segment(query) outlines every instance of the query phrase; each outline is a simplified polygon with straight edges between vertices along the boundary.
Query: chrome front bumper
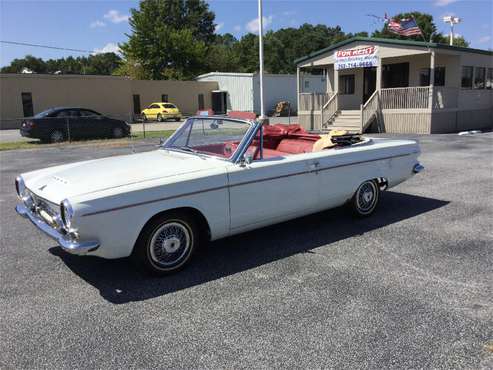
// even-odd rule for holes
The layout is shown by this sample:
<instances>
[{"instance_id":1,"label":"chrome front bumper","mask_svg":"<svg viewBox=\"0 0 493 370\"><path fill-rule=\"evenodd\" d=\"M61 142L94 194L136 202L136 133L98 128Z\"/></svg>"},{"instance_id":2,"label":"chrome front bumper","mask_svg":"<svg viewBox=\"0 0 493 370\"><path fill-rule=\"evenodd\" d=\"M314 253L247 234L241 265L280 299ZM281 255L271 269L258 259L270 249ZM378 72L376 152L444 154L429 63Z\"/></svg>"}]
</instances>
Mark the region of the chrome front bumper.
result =
<instances>
[{"instance_id":1,"label":"chrome front bumper","mask_svg":"<svg viewBox=\"0 0 493 370\"><path fill-rule=\"evenodd\" d=\"M82 242L72 239L67 235L57 230L44 221L43 219L33 212L28 209L24 204L21 203L16 206L16 212L23 217L29 219L33 224L50 237L58 242L62 249L72 254L83 255L93 251L99 248L99 241L92 241Z\"/></svg>"}]
</instances>

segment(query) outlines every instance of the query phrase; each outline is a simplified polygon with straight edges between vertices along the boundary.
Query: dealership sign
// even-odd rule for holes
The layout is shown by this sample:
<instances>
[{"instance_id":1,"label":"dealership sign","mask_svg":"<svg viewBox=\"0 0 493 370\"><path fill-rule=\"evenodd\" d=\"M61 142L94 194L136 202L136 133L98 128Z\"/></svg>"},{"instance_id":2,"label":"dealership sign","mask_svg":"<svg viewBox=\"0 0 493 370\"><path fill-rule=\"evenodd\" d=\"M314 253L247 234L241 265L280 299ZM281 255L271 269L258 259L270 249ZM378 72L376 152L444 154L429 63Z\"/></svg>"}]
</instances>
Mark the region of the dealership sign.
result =
<instances>
[{"instance_id":1,"label":"dealership sign","mask_svg":"<svg viewBox=\"0 0 493 370\"><path fill-rule=\"evenodd\" d=\"M336 51L334 55L335 63L335 69L338 70L353 68L370 67L378 66L377 46L370 46L364 48L344 50L340 50Z\"/></svg>"}]
</instances>

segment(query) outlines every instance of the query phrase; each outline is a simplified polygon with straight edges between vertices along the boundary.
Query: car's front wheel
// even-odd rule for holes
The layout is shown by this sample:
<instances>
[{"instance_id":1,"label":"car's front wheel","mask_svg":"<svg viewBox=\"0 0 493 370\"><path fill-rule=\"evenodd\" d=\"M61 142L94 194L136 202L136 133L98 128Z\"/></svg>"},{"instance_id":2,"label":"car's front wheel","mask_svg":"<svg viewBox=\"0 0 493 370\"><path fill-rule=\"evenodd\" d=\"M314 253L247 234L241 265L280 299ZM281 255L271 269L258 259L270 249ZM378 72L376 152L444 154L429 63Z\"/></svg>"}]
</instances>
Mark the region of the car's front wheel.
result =
<instances>
[{"instance_id":1,"label":"car's front wheel","mask_svg":"<svg viewBox=\"0 0 493 370\"><path fill-rule=\"evenodd\" d=\"M136 243L132 257L137 264L153 275L161 276L176 272L183 268L191 259L199 241L197 224L194 218L185 213L179 212L169 212L153 219L143 229Z\"/></svg>"},{"instance_id":2,"label":"car's front wheel","mask_svg":"<svg viewBox=\"0 0 493 370\"><path fill-rule=\"evenodd\" d=\"M359 217L366 217L372 214L375 210L378 204L380 196L380 188L375 180L367 180L360 185L353 196L350 202L350 206L354 214Z\"/></svg>"}]
</instances>

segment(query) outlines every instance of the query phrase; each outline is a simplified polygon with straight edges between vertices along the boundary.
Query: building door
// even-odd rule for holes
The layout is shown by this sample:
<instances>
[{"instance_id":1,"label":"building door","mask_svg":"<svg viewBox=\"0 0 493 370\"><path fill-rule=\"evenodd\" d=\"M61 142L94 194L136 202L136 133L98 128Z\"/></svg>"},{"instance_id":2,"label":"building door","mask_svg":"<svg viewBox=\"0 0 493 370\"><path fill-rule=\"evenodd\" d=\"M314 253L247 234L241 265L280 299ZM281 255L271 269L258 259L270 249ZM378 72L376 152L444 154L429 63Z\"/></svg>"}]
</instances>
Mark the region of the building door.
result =
<instances>
[{"instance_id":1,"label":"building door","mask_svg":"<svg viewBox=\"0 0 493 370\"><path fill-rule=\"evenodd\" d=\"M365 104L366 102L371 96L374 92L376 88L376 67L367 67L369 68L364 68L363 83L363 99L362 103Z\"/></svg>"},{"instance_id":2,"label":"building door","mask_svg":"<svg viewBox=\"0 0 493 370\"><path fill-rule=\"evenodd\" d=\"M212 110L213 110L215 114L225 114L227 110L227 92L225 91L213 91L212 94Z\"/></svg>"}]
</instances>

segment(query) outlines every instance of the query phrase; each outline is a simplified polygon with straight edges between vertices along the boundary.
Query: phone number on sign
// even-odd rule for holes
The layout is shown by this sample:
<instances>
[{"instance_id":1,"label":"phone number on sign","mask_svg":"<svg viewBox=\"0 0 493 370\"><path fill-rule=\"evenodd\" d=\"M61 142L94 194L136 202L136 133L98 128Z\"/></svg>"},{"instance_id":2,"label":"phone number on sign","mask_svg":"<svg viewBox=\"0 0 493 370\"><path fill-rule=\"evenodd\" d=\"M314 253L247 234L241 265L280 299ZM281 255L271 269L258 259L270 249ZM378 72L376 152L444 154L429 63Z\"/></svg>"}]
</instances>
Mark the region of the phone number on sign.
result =
<instances>
[{"instance_id":1,"label":"phone number on sign","mask_svg":"<svg viewBox=\"0 0 493 370\"><path fill-rule=\"evenodd\" d=\"M376 63L372 61L359 61L359 62L339 63L336 64L336 69L347 69L352 68L371 67L376 66Z\"/></svg>"}]
</instances>

